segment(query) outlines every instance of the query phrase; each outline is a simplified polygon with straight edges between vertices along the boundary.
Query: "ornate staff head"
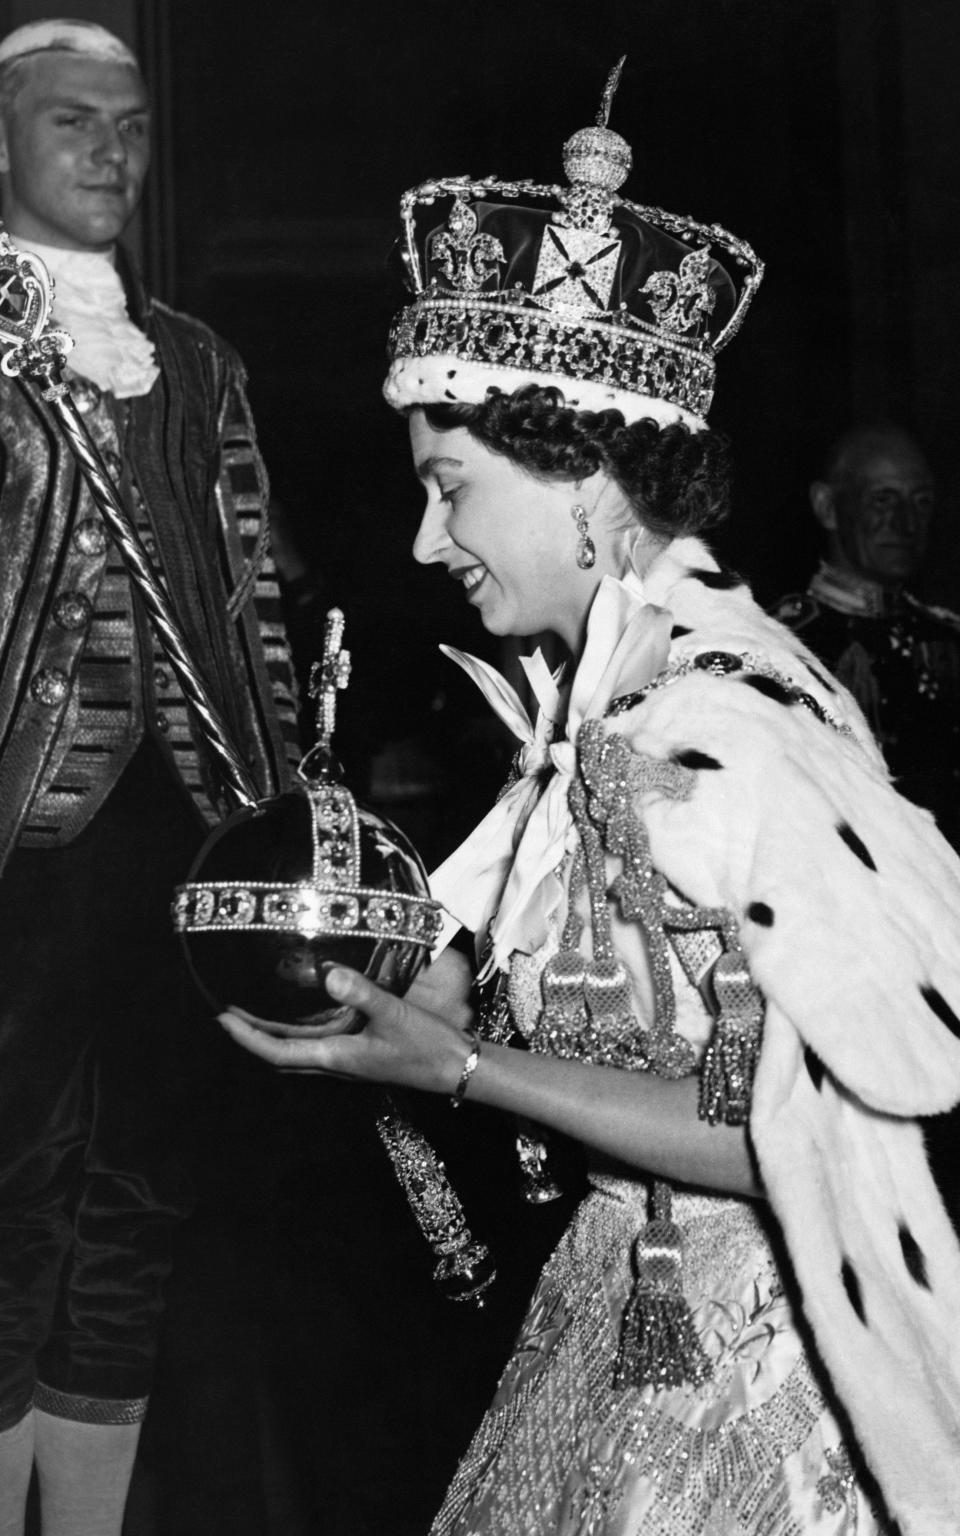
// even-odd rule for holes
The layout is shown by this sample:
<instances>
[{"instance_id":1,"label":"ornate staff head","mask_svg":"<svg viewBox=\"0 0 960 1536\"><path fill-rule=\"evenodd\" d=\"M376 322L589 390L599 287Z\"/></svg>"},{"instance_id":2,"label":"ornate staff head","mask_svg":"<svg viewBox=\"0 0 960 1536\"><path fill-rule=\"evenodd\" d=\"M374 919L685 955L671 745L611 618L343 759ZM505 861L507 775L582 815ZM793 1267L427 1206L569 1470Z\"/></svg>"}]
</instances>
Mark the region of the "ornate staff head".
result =
<instances>
[{"instance_id":1,"label":"ornate staff head","mask_svg":"<svg viewBox=\"0 0 960 1536\"><path fill-rule=\"evenodd\" d=\"M59 370L74 344L72 337L65 331L48 327L54 299L54 284L43 261L32 253L18 249L0 225L0 368L9 377L27 376L38 379L44 386L44 399L59 398L64 388L59 379Z\"/></svg>"}]
</instances>

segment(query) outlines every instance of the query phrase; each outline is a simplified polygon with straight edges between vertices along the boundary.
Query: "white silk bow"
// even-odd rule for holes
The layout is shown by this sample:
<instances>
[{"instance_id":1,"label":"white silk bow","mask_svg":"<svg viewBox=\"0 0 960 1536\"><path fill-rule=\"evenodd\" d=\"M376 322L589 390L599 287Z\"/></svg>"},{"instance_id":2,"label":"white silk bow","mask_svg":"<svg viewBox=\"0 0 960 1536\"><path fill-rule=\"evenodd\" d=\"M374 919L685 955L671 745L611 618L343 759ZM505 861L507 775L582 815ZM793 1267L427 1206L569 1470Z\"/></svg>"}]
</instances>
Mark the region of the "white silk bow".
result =
<instances>
[{"instance_id":1,"label":"white silk bow","mask_svg":"<svg viewBox=\"0 0 960 1536\"><path fill-rule=\"evenodd\" d=\"M455 919L441 933L441 948L461 925L484 937L490 921L491 952L484 972L503 967L515 949L530 953L545 941L551 916L561 900L561 885L556 876L565 854L574 846L575 832L566 796L576 765L575 739L583 720L601 715L613 697L642 688L664 668L670 650L670 613L645 602L640 580L631 573L621 580L604 576L591 607L584 651L570 686L565 733L559 741L551 739L562 704L561 693L540 652L521 661L540 708L534 725L514 689L489 664L448 647L440 648L468 672L494 710L520 741L519 777L467 839L431 876L431 892ZM555 769L541 793L540 771L549 766Z\"/></svg>"}]
</instances>

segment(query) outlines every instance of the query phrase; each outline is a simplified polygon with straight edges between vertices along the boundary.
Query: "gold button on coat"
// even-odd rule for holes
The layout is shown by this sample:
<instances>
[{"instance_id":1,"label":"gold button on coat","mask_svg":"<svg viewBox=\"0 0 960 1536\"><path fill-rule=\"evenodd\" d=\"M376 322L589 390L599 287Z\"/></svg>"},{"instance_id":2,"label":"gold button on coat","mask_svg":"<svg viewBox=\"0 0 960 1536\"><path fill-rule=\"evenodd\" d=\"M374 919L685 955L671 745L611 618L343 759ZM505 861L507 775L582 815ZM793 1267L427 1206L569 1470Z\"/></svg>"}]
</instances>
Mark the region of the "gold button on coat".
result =
<instances>
[{"instance_id":1,"label":"gold button on coat","mask_svg":"<svg viewBox=\"0 0 960 1536\"><path fill-rule=\"evenodd\" d=\"M52 611L55 623L61 628L68 631L75 631L84 628L91 616L92 608L90 600L81 593L67 592L58 596L54 603Z\"/></svg>"},{"instance_id":2,"label":"gold button on coat","mask_svg":"<svg viewBox=\"0 0 960 1536\"><path fill-rule=\"evenodd\" d=\"M99 518L86 518L79 522L73 533L73 541L82 554L92 557L101 555L106 548L107 540L106 530Z\"/></svg>"},{"instance_id":3,"label":"gold button on coat","mask_svg":"<svg viewBox=\"0 0 960 1536\"><path fill-rule=\"evenodd\" d=\"M45 668L36 673L30 682L30 692L36 702L53 707L63 702L69 691L69 678L62 670L55 668Z\"/></svg>"}]
</instances>

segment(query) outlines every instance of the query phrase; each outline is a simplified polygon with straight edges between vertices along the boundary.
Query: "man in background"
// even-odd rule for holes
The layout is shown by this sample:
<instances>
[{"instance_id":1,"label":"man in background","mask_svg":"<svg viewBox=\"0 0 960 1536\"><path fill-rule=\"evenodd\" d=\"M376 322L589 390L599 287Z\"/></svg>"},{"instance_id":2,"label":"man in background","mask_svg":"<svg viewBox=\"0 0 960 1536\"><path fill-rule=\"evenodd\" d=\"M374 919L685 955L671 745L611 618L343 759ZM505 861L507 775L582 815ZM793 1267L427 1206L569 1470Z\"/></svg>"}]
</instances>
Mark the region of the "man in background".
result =
<instances>
[{"instance_id":1,"label":"man in background","mask_svg":"<svg viewBox=\"0 0 960 1536\"><path fill-rule=\"evenodd\" d=\"M784 598L774 612L793 628L856 697L876 734L899 788L910 799L933 812L944 835L960 850L960 616L923 603L908 590L924 558L935 505L934 476L916 440L897 426L882 424L859 426L840 437L829 453L822 476L810 486L810 504L826 535L826 556L804 593ZM929 1159L956 1227L960 1232L960 1110L925 1122Z\"/></svg>"},{"instance_id":2,"label":"man in background","mask_svg":"<svg viewBox=\"0 0 960 1536\"><path fill-rule=\"evenodd\" d=\"M860 426L844 434L831 448L821 477L810 486L810 504L826 536L826 556L804 592L782 599L775 615L791 626L856 697L878 739L901 792L934 813L943 833L960 849L960 616L922 602L908 589L925 556L931 519L935 509L935 487L929 466L916 440L896 425L880 424Z\"/></svg>"},{"instance_id":3,"label":"man in background","mask_svg":"<svg viewBox=\"0 0 960 1536\"><path fill-rule=\"evenodd\" d=\"M117 1536L150 1385L172 1234L190 1199L179 1135L195 1091L195 1043L206 1021L184 978L170 930L169 896L226 804L216 768L55 421L34 385L0 376L0 1002L0 1534L19 1536L33 1463L39 1479L43 1536ZM57 285L54 317L77 341L65 377L176 610L198 667L264 794L279 788L298 753L291 679L268 548L266 483L254 439L241 366L232 351L200 322L173 312L145 294L117 242L137 206L149 161L150 107L135 57L115 36L87 22L41 21L18 29L0 42L0 194L7 233L46 262Z\"/></svg>"}]
</instances>

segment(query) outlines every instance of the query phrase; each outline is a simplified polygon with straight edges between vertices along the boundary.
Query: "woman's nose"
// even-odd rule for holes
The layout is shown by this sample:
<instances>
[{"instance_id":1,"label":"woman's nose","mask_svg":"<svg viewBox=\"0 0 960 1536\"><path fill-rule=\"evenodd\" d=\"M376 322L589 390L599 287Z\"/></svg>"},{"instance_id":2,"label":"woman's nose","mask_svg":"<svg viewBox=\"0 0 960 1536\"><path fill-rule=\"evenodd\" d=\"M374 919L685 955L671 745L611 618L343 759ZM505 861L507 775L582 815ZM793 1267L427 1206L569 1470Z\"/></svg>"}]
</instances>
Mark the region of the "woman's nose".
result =
<instances>
[{"instance_id":1,"label":"woman's nose","mask_svg":"<svg viewBox=\"0 0 960 1536\"><path fill-rule=\"evenodd\" d=\"M418 563L425 564L432 563L442 560L450 541L447 533L445 511L441 504L430 502L427 506L422 516L420 525L413 544L413 556Z\"/></svg>"}]
</instances>

